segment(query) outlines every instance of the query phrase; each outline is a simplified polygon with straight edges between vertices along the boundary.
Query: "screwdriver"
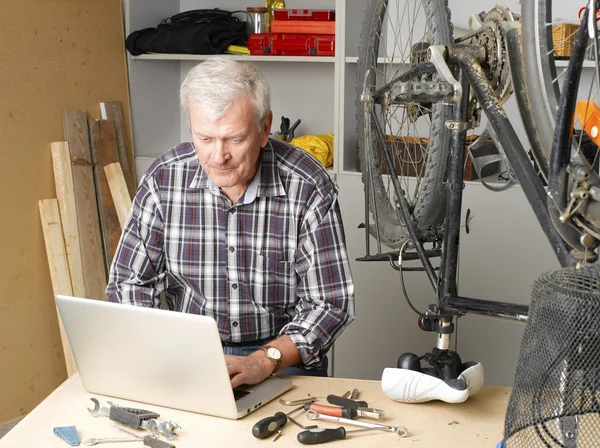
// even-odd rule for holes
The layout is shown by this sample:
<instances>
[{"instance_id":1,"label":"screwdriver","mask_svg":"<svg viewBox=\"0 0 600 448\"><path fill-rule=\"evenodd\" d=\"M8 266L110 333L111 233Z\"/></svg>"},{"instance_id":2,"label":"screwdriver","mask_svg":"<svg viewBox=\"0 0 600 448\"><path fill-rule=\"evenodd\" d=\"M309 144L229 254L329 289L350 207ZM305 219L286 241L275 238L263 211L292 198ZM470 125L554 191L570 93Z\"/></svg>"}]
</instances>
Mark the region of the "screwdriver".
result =
<instances>
[{"instance_id":1,"label":"screwdriver","mask_svg":"<svg viewBox=\"0 0 600 448\"><path fill-rule=\"evenodd\" d=\"M363 417L377 419L384 419L384 411L376 409L368 408L340 407L321 405L314 403L309 403L305 405L305 410L313 410L321 414L352 419L356 417Z\"/></svg>"},{"instance_id":2,"label":"screwdriver","mask_svg":"<svg viewBox=\"0 0 600 448\"><path fill-rule=\"evenodd\" d=\"M288 420L287 416L291 414L304 408L304 403L300 406L292 410L286 414L280 411L276 413L270 417L264 418L259 421L253 426L252 431L253 436L260 439L265 438L271 435L276 432L276 430L282 427L286 424Z\"/></svg>"},{"instance_id":3,"label":"screwdriver","mask_svg":"<svg viewBox=\"0 0 600 448\"><path fill-rule=\"evenodd\" d=\"M143 437L121 428L117 428L121 431L131 435L137 440L141 440L145 446L153 448L176 448L175 445L159 439L150 435L147 435Z\"/></svg>"},{"instance_id":4,"label":"screwdriver","mask_svg":"<svg viewBox=\"0 0 600 448\"><path fill-rule=\"evenodd\" d=\"M344 427L339 427L335 429L323 428L310 429L299 433L298 432L297 439L299 443L308 445L319 444L337 440L341 440L345 439L347 435L352 433L377 430L381 430L381 428L368 428L350 431L346 431Z\"/></svg>"}]
</instances>

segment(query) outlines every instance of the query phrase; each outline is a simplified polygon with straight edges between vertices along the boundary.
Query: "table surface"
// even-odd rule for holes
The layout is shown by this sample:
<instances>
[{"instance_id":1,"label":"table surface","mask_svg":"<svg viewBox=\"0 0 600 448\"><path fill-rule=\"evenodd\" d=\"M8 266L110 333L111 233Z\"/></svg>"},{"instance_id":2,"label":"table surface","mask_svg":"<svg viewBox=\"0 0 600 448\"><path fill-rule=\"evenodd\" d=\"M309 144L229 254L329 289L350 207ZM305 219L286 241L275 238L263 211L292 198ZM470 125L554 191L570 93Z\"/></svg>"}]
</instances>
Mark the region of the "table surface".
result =
<instances>
[{"instance_id":1,"label":"table surface","mask_svg":"<svg viewBox=\"0 0 600 448\"><path fill-rule=\"evenodd\" d=\"M438 401L418 404L406 404L393 401L382 393L379 381L333 378L289 376L294 382L294 387L279 398L293 400L310 396L324 397L330 394L343 395L347 390L358 389L360 400L367 401L370 407L385 410L386 418L382 423L393 426L405 426L410 433L405 439L388 432L370 431L347 436L345 440L330 442L337 447L375 447L379 446L444 447L494 447L502 437L504 419L511 388L485 387L475 396L460 404L449 404ZM83 387L78 375L74 375L59 387L5 436L0 441L0 448L23 447L66 448L67 444L53 434L53 427L76 426L82 441L88 438L121 437L126 435L116 429L116 424L104 416L92 417L87 410L91 397L97 397L104 402L109 399L119 405L143 408L158 412L161 419L174 421L182 427L177 438L171 442L178 448L193 447L273 447L301 446L295 437L302 429L290 423L282 429L283 435L271 446L273 436L262 440L254 438L251 433L251 428L257 421L278 411L288 412L293 408L280 404L276 399L240 420L230 420L187 412L88 393ZM104 443L98 447L122 446L143 446L141 442L124 444L118 443ZM295 416L300 423L309 425L307 418L301 414ZM319 421L321 427L339 427L334 423ZM346 426L347 430L361 428ZM148 434L143 431L138 431L140 435Z\"/></svg>"}]
</instances>

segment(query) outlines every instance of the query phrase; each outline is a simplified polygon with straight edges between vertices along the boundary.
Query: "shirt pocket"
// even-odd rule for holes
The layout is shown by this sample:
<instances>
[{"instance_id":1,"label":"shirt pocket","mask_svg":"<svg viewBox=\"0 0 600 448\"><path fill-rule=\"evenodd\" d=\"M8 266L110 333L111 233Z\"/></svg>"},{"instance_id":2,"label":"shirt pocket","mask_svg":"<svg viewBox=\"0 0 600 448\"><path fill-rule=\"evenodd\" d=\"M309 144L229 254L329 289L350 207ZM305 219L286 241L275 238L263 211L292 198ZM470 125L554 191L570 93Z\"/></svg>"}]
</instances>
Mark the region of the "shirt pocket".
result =
<instances>
[{"instance_id":1,"label":"shirt pocket","mask_svg":"<svg viewBox=\"0 0 600 448\"><path fill-rule=\"evenodd\" d=\"M262 254L254 254L254 258L251 271L250 280L250 288L253 300L262 307L271 310L286 308L293 305L296 301L297 279L294 262L280 259L272 256L268 257Z\"/></svg>"}]
</instances>

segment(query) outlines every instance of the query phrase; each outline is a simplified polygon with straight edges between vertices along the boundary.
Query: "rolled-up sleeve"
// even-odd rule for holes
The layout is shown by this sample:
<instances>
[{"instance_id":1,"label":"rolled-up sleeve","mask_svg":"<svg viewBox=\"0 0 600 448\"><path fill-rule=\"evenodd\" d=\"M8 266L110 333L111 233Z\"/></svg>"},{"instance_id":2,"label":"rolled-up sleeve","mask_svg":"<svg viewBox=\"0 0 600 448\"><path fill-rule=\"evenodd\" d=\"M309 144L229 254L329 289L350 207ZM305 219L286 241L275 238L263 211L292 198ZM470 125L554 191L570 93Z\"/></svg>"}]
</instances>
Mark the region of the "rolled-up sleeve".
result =
<instances>
[{"instance_id":1,"label":"rolled-up sleeve","mask_svg":"<svg viewBox=\"0 0 600 448\"><path fill-rule=\"evenodd\" d=\"M354 289L336 189L328 195L315 198L302 221L299 236L299 246L296 255L296 267L299 280L297 292L298 301L295 307L296 313L292 321L282 328L280 334L288 334L298 349L304 365L308 368L319 366L324 355L343 330L353 321L355 316Z\"/></svg>"},{"instance_id":2,"label":"rolled-up sleeve","mask_svg":"<svg viewBox=\"0 0 600 448\"><path fill-rule=\"evenodd\" d=\"M142 180L133 201L129 216L122 233L114 259L111 266L106 294L110 301L149 307L158 307L160 303L158 295L165 289L165 265L163 243L164 221L159 198L153 179L145 175Z\"/></svg>"}]
</instances>

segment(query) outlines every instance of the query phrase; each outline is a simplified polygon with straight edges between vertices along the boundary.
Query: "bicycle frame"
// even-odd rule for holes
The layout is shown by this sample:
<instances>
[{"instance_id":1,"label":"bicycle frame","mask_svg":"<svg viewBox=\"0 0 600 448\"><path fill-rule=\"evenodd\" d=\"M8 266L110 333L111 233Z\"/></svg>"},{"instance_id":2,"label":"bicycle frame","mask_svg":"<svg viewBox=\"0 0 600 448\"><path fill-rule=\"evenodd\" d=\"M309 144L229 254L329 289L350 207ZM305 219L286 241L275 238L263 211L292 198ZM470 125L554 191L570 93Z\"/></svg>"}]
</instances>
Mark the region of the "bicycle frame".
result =
<instances>
[{"instance_id":1,"label":"bicycle frame","mask_svg":"<svg viewBox=\"0 0 600 448\"><path fill-rule=\"evenodd\" d=\"M458 296L457 279L457 270L463 185L463 173L467 127L467 110L469 91L472 90L488 119L495 142L501 146L508 159L539 222L550 243L561 266L572 265L569 248L553 225L548 209L545 189L512 125L491 86L480 63L482 56L480 46L454 44L445 47L445 60L456 72L463 93L454 103L453 122L447 125L451 130L450 160L446 187L448 196L443 247L438 275L431 263L423 242L418 237L416 228L412 219L404 193L399 183L389 148L374 111L370 112L376 125L384 156L399 204L399 209L417 254L429 279L435 290L438 304L442 316L471 313L523 321L527 319L528 309L525 305ZM391 90L397 81L405 82L424 72L434 71L431 63L425 63L412 69L382 88L378 92ZM509 47L518 48L520 29L507 33ZM516 63L511 57L511 72ZM561 168L566 170L567 158ZM369 255L362 260L373 259ZM513 80L520 78L513 75ZM537 141L530 141L534 146ZM438 100L442 99L441 93Z\"/></svg>"}]
</instances>

